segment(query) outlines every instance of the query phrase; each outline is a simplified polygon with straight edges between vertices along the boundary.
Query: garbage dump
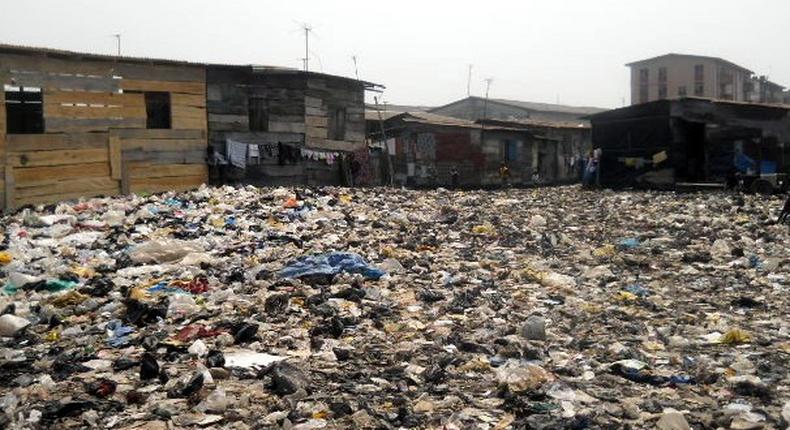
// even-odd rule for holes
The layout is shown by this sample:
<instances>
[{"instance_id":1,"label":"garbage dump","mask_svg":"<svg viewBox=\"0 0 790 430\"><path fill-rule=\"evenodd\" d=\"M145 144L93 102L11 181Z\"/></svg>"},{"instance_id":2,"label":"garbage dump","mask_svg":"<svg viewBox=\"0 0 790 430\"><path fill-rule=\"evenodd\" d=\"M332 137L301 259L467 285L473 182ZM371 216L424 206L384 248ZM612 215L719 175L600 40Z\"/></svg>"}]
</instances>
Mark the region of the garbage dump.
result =
<instances>
[{"instance_id":1,"label":"garbage dump","mask_svg":"<svg viewBox=\"0 0 790 430\"><path fill-rule=\"evenodd\" d=\"M249 429L420 428L453 429L784 429L790 419L789 226L774 223L782 200L755 196L589 191L577 187L473 192L325 188L315 189L205 187L192 192L94 199L26 209L2 218L0 238L0 428L19 429L163 429L186 428Z\"/></svg>"}]
</instances>

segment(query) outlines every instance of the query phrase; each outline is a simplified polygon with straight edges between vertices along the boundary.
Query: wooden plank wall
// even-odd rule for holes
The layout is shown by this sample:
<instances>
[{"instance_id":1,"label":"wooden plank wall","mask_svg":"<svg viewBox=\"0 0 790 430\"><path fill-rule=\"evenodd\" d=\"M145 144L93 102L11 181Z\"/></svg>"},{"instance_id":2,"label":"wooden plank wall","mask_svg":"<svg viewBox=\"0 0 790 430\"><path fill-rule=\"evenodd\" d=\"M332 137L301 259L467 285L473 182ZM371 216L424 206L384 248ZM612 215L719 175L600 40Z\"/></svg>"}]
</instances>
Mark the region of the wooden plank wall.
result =
<instances>
[{"instance_id":1,"label":"wooden plank wall","mask_svg":"<svg viewBox=\"0 0 790 430\"><path fill-rule=\"evenodd\" d=\"M362 84L352 80L323 76L311 76L308 80L305 95L305 102L306 146L310 148L323 149L334 151L355 151L365 146L364 91ZM346 131L344 140L331 140L328 134L331 108L346 108Z\"/></svg>"},{"instance_id":2,"label":"wooden plank wall","mask_svg":"<svg viewBox=\"0 0 790 430\"><path fill-rule=\"evenodd\" d=\"M207 181L205 162L207 135L205 104L205 71L203 67L175 65L120 63L113 61L59 56L55 58L31 50L31 55L0 53L0 84L41 87L43 93L45 130L43 134L10 135L4 137L6 127L5 102L0 104L0 165L4 207L10 209L28 204L49 203L74 198L117 194L123 192L148 192L193 188ZM143 94L127 91L162 91L171 93L172 130L146 130L146 108Z\"/></svg>"},{"instance_id":3,"label":"wooden plank wall","mask_svg":"<svg viewBox=\"0 0 790 430\"><path fill-rule=\"evenodd\" d=\"M335 151L354 151L365 147L364 90L360 83L346 79L302 74L252 73L248 70L236 68L210 67L207 73L207 88L210 142L214 149L221 153L225 153L225 141L229 139L251 144L272 144L283 143L316 150ZM276 160L263 158L258 165L250 166L238 177L225 177L225 180L242 180L249 183L274 185L305 184L318 185L339 183L339 165L304 160L296 164L279 165ZM251 132L249 128L248 100L253 97L265 99L268 110L268 132ZM328 119L331 106L345 108L347 113L346 138L341 141L328 139Z\"/></svg>"},{"instance_id":4,"label":"wooden plank wall","mask_svg":"<svg viewBox=\"0 0 790 430\"><path fill-rule=\"evenodd\" d=\"M246 69L215 67L209 67L207 74L207 106L209 122L210 145L219 152L224 154L227 139L250 144L267 144L276 145L280 143L300 147L304 146L304 133L305 129L304 112L305 79L294 79L293 75L281 76L253 73ZM305 183L304 167L300 164L279 165L276 159L264 157L258 165L248 167L245 172L232 172L225 180L241 180L248 183L263 185L284 185ZM263 98L268 108L269 122L267 132L249 131L249 98Z\"/></svg>"}]
</instances>

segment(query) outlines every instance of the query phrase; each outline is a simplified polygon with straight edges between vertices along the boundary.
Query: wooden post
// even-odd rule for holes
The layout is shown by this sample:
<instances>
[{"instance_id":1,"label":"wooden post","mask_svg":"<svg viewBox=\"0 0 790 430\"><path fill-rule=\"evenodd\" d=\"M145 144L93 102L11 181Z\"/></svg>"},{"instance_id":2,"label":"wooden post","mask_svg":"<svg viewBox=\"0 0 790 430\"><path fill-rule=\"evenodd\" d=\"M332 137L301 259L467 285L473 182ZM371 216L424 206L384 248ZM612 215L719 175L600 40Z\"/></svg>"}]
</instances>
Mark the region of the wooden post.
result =
<instances>
[{"instance_id":1,"label":"wooden post","mask_svg":"<svg viewBox=\"0 0 790 430\"><path fill-rule=\"evenodd\" d=\"M15 205L14 199L15 185L15 181L13 173L13 168L10 164L6 164L5 171L5 210L9 212L14 209Z\"/></svg>"}]
</instances>

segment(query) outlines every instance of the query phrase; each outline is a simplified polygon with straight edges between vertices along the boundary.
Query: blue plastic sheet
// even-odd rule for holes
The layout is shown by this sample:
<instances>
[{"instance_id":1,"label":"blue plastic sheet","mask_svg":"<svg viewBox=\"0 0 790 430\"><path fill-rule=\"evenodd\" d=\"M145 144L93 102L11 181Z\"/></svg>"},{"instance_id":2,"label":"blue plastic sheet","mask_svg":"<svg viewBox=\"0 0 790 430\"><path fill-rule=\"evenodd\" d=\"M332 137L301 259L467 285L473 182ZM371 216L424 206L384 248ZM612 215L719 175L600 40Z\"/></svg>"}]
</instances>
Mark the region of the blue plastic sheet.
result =
<instances>
[{"instance_id":1,"label":"blue plastic sheet","mask_svg":"<svg viewBox=\"0 0 790 430\"><path fill-rule=\"evenodd\" d=\"M332 253L304 256L297 259L291 262L280 272L280 276L284 278L299 278L313 276L329 276L338 274L342 272L361 274L368 279L379 279L387 273L369 264L359 255L355 253L337 252Z\"/></svg>"},{"instance_id":2,"label":"blue plastic sheet","mask_svg":"<svg viewBox=\"0 0 790 430\"><path fill-rule=\"evenodd\" d=\"M622 239L618 244L618 248L622 250L634 249L640 245L640 242L638 238L625 238L627 239Z\"/></svg>"},{"instance_id":3,"label":"blue plastic sheet","mask_svg":"<svg viewBox=\"0 0 790 430\"><path fill-rule=\"evenodd\" d=\"M133 328L128 326L124 326L122 322L118 320L113 320L107 323L107 329L111 331L111 335L107 341L109 345L116 348L128 345L130 341L129 335L134 332Z\"/></svg>"}]
</instances>

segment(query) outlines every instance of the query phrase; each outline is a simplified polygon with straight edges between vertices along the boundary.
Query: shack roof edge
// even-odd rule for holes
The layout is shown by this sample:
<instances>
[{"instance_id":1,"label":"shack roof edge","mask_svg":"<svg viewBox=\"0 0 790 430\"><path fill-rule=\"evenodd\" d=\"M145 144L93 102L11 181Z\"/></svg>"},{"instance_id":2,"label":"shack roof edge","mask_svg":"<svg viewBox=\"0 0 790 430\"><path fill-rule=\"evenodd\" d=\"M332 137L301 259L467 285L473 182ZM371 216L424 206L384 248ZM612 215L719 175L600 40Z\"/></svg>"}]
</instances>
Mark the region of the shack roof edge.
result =
<instances>
[{"instance_id":1,"label":"shack roof edge","mask_svg":"<svg viewBox=\"0 0 790 430\"><path fill-rule=\"evenodd\" d=\"M227 64L156 58L100 54L59 49L0 43L0 54L10 54L27 55L38 54L55 58L70 57L80 59L86 59L99 61L118 62L158 65L169 65L191 67L205 67L247 68L254 72L276 73L287 74L305 74L309 76L328 77L353 81L358 81L368 88L386 88L382 85L345 76L314 72L307 72L293 68L278 66L247 64Z\"/></svg>"}]
</instances>

